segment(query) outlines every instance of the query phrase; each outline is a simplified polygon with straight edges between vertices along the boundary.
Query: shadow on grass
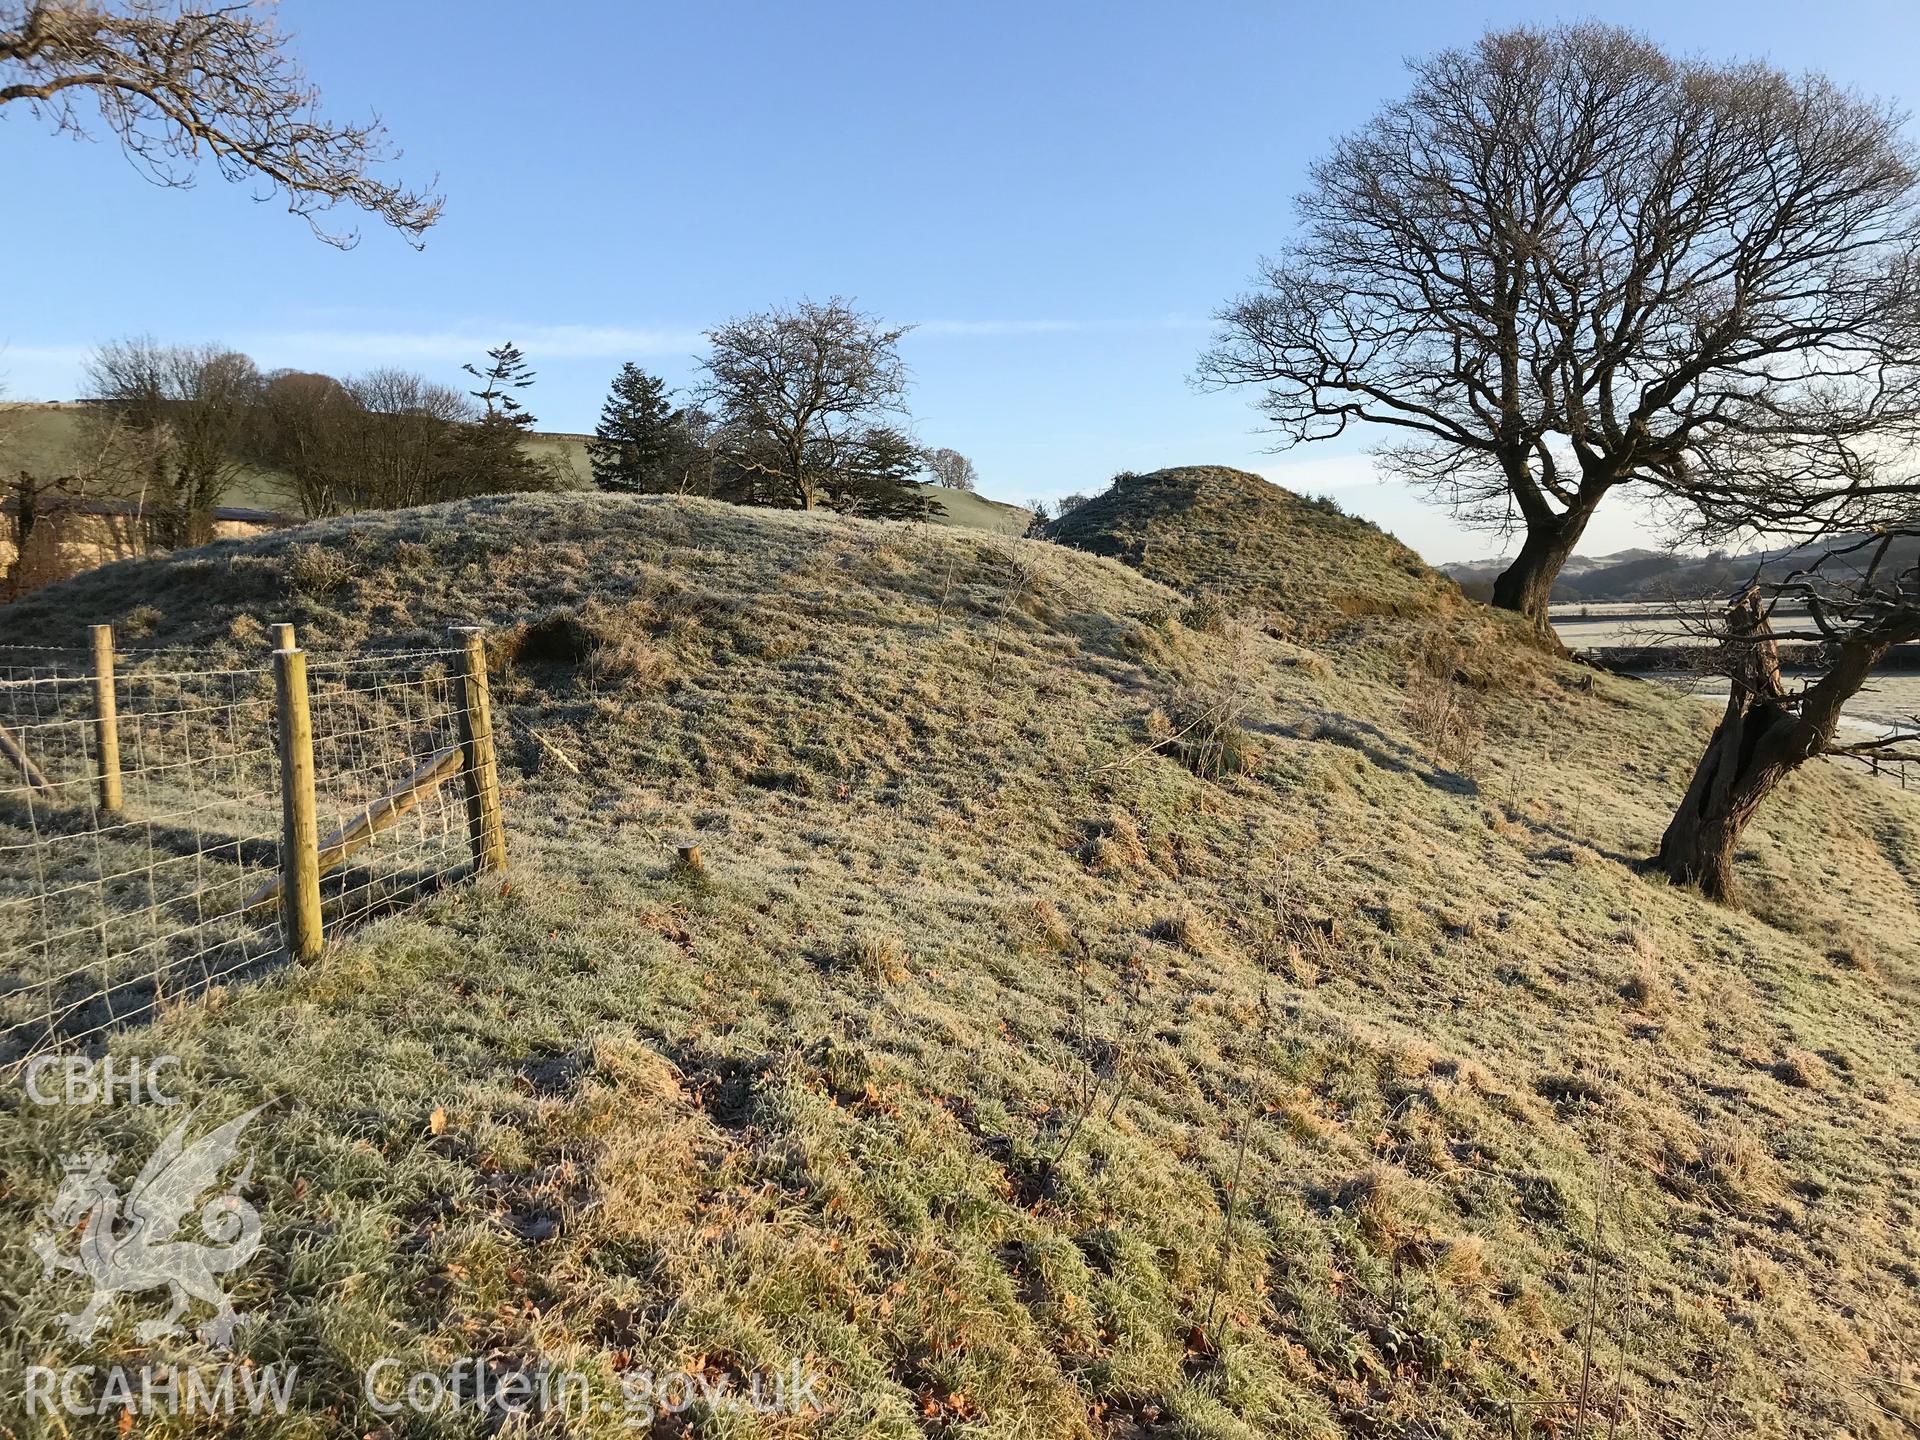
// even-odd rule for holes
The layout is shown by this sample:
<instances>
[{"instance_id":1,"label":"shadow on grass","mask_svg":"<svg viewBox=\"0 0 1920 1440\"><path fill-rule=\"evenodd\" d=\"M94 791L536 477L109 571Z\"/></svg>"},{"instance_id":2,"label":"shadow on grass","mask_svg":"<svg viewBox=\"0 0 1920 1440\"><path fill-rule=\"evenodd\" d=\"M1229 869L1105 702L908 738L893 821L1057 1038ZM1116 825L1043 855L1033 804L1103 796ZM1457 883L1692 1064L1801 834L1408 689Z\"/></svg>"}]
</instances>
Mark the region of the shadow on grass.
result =
<instances>
[{"instance_id":1,"label":"shadow on grass","mask_svg":"<svg viewBox=\"0 0 1920 1440\"><path fill-rule=\"evenodd\" d=\"M269 902L238 918L225 917L229 929L244 924L241 934L207 934L218 922L161 937L174 953L156 955L145 973L104 984L79 966L52 980L9 975L0 980L0 1000L40 993L46 997L41 1018L16 1021L0 1034L0 1071L11 1069L40 1053L62 1048L97 1057L119 1033L153 1022L167 1007L192 1002L216 987L262 979L289 964L290 956L282 941L277 902ZM324 937L330 945L346 940L376 922L414 908L432 896L471 877L472 864L380 872L349 866L322 878ZM266 845L270 862L277 847Z\"/></svg>"},{"instance_id":2,"label":"shadow on grass","mask_svg":"<svg viewBox=\"0 0 1920 1440\"><path fill-rule=\"evenodd\" d=\"M1357 752L1377 768L1396 774L1411 774L1432 789L1466 798L1477 798L1481 792L1478 782L1471 777L1454 771L1427 767L1415 752L1391 738L1378 726L1346 716L1328 715L1317 721L1304 737L1311 742L1331 744Z\"/></svg>"}]
</instances>

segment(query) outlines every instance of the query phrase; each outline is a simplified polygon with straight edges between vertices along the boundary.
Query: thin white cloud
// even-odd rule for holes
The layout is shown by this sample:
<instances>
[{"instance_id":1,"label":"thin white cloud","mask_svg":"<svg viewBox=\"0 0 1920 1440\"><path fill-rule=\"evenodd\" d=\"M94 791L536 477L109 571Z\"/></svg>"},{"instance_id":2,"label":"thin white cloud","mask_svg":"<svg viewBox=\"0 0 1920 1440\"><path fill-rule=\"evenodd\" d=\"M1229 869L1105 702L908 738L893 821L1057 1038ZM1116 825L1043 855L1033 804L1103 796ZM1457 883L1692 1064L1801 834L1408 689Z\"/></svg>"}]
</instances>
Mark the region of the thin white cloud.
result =
<instances>
[{"instance_id":1,"label":"thin white cloud","mask_svg":"<svg viewBox=\"0 0 1920 1440\"><path fill-rule=\"evenodd\" d=\"M687 354L703 345L705 339L696 331L614 326L501 324L421 331L316 329L239 337L238 345L251 353L284 356L341 357L355 364L470 359L509 338L535 360L615 358Z\"/></svg>"},{"instance_id":2,"label":"thin white cloud","mask_svg":"<svg viewBox=\"0 0 1920 1440\"><path fill-rule=\"evenodd\" d=\"M79 380L93 347L80 345L37 345L0 343L0 401L24 401L71 398L77 392Z\"/></svg>"},{"instance_id":3,"label":"thin white cloud","mask_svg":"<svg viewBox=\"0 0 1920 1440\"><path fill-rule=\"evenodd\" d=\"M1064 319L935 319L915 324L915 334L938 337L990 337L1082 333L1114 333L1165 330L1185 331L1205 328L1207 321L1177 314L1157 317L1140 318L1134 317L1093 321Z\"/></svg>"},{"instance_id":4,"label":"thin white cloud","mask_svg":"<svg viewBox=\"0 0 1920 1440\"><path fill-rule=\"evenodd\" d=\"M241 350L269 368L280 365L353 371L381 365L448 365L480 358L487 349L512 339L537 363L575 359L623 359L689 355L704 347L704 337L696 331L646 327L563 325L466 324L456 327L417 330L320 328L216 334L203 338ZM17 399L32 396L63 397L76 391L95 344L0 344L0 384Z\"/></svg>"},{"instance_id":5,"label":"thin white cloud","mask_svg":"<svg viewBox=\"0 0 1920 1440\"><path fill-rule=\"evenodd\" d=\"M93 352L94 347L89 345L28 345L0 344L0 375L13 368L45 368L82 365Z\"/></svg>"},{"instance_id":6,"label":"thin white cloud","mask_svg":"<svg viewBox=\"0 0 1920 1440\"><path fill-rule=\"evenodd\" d=\"M1065 320L969 320L936 319L915 325L915 334L931 336L972 337L993 337L1078 332L1089 328L1085 322Z\"/></svg>"}]
</instances>

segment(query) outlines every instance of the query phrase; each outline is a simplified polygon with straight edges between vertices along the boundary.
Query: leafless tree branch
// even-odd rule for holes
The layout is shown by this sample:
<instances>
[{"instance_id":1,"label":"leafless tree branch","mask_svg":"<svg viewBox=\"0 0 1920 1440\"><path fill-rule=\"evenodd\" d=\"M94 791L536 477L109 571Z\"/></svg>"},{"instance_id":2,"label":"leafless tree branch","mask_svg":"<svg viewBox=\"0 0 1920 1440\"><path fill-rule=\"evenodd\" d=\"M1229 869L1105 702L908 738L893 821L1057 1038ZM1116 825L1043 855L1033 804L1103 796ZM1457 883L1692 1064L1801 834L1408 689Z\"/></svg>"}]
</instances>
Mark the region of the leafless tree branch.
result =
<instances>
[{"instance_id":1,"label":"leafless tree branch","mask_svg":"<svg viewBox=\"0 0 1920 1440\"><path fill-rule=\"evenodd\" d=\"M208 7L165 0L0 0L0 107L16 101L70 135L89 134L83 102L90 102L134 164L158 185L190 187L197 163L208 158L226 180L256 182L261 200L277 194L326 242L345 248L358 242L358 232L326 227L322 217L343 203L374 215L417 246L443 210L441 196L375 178L372 169L398 158L378 117L359 124L336 123L320 114L319 97L264 6L243 3Z\"/></svg>"}]
</instances>

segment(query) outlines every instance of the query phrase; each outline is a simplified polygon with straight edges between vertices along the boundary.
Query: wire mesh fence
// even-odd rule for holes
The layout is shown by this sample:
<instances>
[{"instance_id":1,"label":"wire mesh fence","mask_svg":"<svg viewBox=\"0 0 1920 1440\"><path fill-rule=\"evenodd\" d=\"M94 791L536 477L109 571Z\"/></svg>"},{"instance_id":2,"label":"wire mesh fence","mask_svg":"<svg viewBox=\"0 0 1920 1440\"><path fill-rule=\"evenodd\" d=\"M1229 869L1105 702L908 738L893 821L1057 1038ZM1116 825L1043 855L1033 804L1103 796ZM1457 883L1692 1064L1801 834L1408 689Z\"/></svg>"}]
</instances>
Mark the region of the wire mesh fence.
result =
<instances>
[{"instance_id":1,"label":"wire mesh fence","mask_svg":"<svg viewBox=\"0 0 1920 1440\"><path fill-rule=\"evenodd\" d=\"M0 651L0 1070L47 1049L74 1044L286 954L289 784L274 668L195 671L159 653L56 651L17 646ZM410 904L472 868L471 772L462 648L309 660L305 667L311 720L312 816L320 877L315 907L329 933Z\"/></svg>"}]
</instances>

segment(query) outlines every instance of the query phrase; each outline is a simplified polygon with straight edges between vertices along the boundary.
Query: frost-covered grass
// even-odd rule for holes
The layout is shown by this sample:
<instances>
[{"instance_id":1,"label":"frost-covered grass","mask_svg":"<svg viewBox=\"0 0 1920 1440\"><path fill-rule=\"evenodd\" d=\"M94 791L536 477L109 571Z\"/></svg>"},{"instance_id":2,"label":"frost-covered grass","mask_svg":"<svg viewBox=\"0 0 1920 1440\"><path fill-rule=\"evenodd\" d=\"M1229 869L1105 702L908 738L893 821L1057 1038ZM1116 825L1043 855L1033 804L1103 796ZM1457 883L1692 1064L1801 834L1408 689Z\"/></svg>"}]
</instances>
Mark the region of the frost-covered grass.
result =
<instances>
[{"instance_id":1,"label":"frost-covered grass","mask_svg":"<svg viewBox=\"0 0 1920 1440\"><path fill-rule=\"evenodd\" d=\"M269 1435L481 1434L472 1413L391 1426L360 1394L372 1359L436 1368L477 1352L507 1364L744 1377L798 1359L825 1376L823 1414L696 1419L701 1435L1511 1435L1508 1403L1571 1398L1593 1333L1594 1395L1645 1434L1899 1434L1916 1421L1915 1372L1916 893L1920 806L1828 769L1798 777L1752 833L1746 910L1713 907L1638 872L1706 734L1696 700L1561 664L1410 570L1374 613L1276 611L1277 585L1174 591L1112 560L987 535L663 500L539 496L367 518L101 570L0 613L0 637L57 641L136 610L148 644L189 647L213 663L262 652L265 622L293 619L314 652L423 642L468 619L493 630L513 872L341 942L321 962L182 1005L115 1048L182 1056L181 1089L221 1118L274 1098L254 1130L264 1252L236 1277L251 1358L299 1364L297 1418L233 1424ZM140 1156L176 1117L150 1108L36 1108L12 1101L0 1124L6 1227L24 1233L77 1148ZM87 1344L63 1339L52 1316L82 1298L6 1247L7 1354L46 1364L192 1360L200 1350L133 1338L152 1296ZM1233 765L1197 764L1195 717L1232 745ZM566 1434L620 1433L619 1417L597 1416ZM1297 563L1249 543L1241 566ZM1331 559L1343 594L1362 560Z\"/></svg>"}]
</instances>

